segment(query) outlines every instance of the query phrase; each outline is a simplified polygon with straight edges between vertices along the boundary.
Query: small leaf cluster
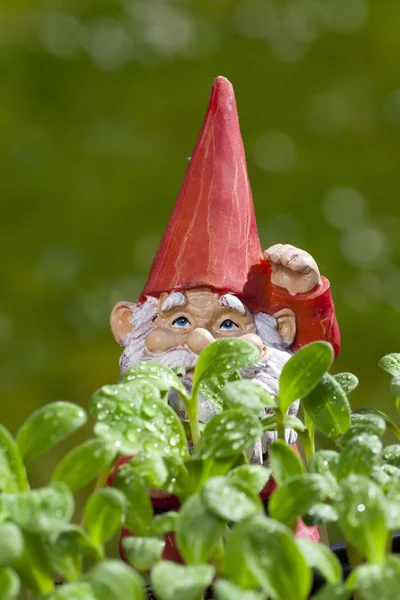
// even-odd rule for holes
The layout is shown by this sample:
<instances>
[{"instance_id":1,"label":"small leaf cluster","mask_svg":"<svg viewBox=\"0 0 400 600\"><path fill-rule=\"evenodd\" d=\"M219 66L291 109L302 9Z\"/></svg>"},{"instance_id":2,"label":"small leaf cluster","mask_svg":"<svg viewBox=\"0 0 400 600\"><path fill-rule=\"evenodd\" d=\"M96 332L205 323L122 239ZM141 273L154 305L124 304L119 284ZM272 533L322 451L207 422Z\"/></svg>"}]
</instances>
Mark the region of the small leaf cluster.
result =
<instances>
[{"instance_id":1,"label":"small leaf cluster","mask_svg":"<svg viewBox=\"0 0 400 600\"><path fill-rule=\"evenodd\" d=\"M0 425L0 600L15 600L21 588L41 600L144 600L146 582L157 600L201 600L210 586L218 600L304 600L309 597L315 570L326 580L323 589L312 597L321 600L354 598L392 600L400 585L400 560L390 552L391 536L400 526L400 431L396 423L377 409L351 411L348 395L358 382L352 373L328 374L334 356L330 345L319 341L300 349L284 366L280 377L278 397L268 393L260 384L240 379L240 370L259 362L259 351L246 341L232 338L212 343L198 358L190 394L176 372L160 364L147 362L131 366L115 384L102 387L91 397L90 410L95 419L94 437L73 448L54 469L48 486L31 490L25 466L87 422L84 410L67 402L52 403L35 412L21 427L15 438ZM300 518L309 526L318 525L323 533L329 523L337 524L346 542L353 573L344 583L340 563L327 545L294 537ZM253 444L266 432L277 432L277 439L270 445L268 466L248 464ZM130 564L106 558L105 543L123 527L136 534L123 540L123 548ZM379 365L392 375L391 389L399 399L400 355L388 355ZM75 492L95 481L95 485L76 523L72 522ZM199 422L199 394L204 395L219 411L207 424ZM151 498L170 496L178 508L155 516ZM167 402L169 393L179 394L188 418L182 422ZM268 517L259 495L273 473L277 486L270 497ZM288 429L296 430L305 458L303 462L286 442ZM162 559L167 543L175 544L182 559L180 563ZM314 450L317 430L329 439L335 450ZM387 429L394 437L393 444L384 447L381 438ZM300 399L299 417L290 416L289 407ZM112 470L112 489L105 485Z\"/></svg>"}]
</instances>

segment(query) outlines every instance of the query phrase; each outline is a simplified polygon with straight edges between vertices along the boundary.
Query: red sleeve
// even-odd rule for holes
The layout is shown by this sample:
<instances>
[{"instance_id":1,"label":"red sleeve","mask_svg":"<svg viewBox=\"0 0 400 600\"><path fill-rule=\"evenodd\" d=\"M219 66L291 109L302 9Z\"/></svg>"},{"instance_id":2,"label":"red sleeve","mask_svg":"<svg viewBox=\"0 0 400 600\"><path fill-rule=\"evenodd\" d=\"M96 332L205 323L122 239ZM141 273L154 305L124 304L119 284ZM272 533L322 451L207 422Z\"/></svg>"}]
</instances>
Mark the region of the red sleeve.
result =
<instances>
[{"instance_id":1,"label":"red sleeve","mask_svg":"<svg viewBox=\"0 0 400 600\"><path fill-rule=\"evenodd\" d=\"M291 349L295 350L311 342L321 340L326 341L332 344L336 357L340 348L340 333L335 313L334 305L330 291L330 285L328 280L323 276L319 285L310 292L293 296L288 293L285 289L269 283L269 295L270 301L269 312L272 314L285 308L290 308L296 313L296 335Z\"/></svg>"}]
</instances>

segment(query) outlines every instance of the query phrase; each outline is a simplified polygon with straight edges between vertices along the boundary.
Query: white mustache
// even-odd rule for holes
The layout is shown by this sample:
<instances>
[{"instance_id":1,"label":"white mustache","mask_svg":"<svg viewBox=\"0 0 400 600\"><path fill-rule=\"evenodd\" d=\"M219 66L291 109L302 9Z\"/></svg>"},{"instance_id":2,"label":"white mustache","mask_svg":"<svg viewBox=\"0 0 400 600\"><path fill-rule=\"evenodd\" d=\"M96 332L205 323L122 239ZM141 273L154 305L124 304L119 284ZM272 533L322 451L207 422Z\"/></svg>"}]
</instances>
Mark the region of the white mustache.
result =
<instances>
[{"instance_id":1,"label":"white mustache","mask_svg":"<svg viewBox=\"0 0 400 600\"><path fill-rule=\"evenodd\" d=\"M181 367L185 369L185 372L195 367L198 360L198 355L194 353L188 348L181 348L177 349L173 349L162 353L151 353L144 352L142 356L142 361L154 361L170 368L174 368Z\"/></svg>"}]
</instances>

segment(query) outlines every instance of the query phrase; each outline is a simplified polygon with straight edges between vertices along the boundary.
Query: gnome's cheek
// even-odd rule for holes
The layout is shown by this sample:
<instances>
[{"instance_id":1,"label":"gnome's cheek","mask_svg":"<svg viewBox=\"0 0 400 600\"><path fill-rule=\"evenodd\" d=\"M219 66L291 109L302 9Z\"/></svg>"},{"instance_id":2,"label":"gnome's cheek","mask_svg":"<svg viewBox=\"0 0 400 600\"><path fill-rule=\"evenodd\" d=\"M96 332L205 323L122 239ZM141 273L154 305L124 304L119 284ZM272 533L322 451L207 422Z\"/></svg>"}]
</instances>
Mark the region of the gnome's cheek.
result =
<instances>
[{"instance_id":1,"label":"gnome's cheek","mask_svg":"<svg viewBox=\"0 0 400 600\"><path fill-rule=\"evenodd\" d=\"M146 344L146 347L149 352L162 352L170 350L182 344L183 340L176 338L180 338L183 336L179 336L175 333L164 329L155 329L148 333L145 340Z\"/></svg>"}]
</instances>

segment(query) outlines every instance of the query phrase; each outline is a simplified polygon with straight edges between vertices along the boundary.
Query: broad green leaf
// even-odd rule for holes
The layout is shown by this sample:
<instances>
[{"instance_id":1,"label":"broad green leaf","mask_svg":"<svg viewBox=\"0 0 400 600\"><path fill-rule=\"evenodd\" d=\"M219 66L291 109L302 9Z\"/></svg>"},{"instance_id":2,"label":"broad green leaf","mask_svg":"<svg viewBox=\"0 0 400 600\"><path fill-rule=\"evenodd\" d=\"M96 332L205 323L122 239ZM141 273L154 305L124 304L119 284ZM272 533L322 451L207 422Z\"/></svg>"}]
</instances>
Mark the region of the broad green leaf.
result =
<instances>
[{"instance_id":1,"label":"broad green leaf","mask_svg":"<svg viewBox=\"0 0 400 600\"><path fill-rule=\"evenodd\" d=\"M35 411L23 424L20 429L17 436L17 441L20 451L25 463L28 463L40 456L50 448L68 436L74 431L85 424L87 419L85 412L82 408L72 403L59 401L44 406Z\"/></svg>"},{"instance_id":2,"label":"broad green leaf","mask_svg":"<svg viewBox=\"0 0 400 600\"><path fill-rule=\"evenodd\" d=\"M187 396L187 391L178 377L170 368L157 362L146 361L131 366L121 374L118 380L118 384L126 384L139 381L150 382L161 391L167 392L173 390L185 397Z\"/></svg>"},{"instance_id":3,"label":"broad green leaf","mask_svg":"<svg viewBox=\"0 0 400 600\"><path fill-rule=\"evenodd\" d=\"M126 552L129 561L138 571L148 571L156 564L160 562L165 545L165 541L162 539L154 537L125 537L123 541L123 546Z\"/></svg>"},{"instance_id":4,"label":"broad green leaf","mask_svg":"<svg viewBox=\"0 0 400 600\"><path fill-rule=\"evenodd\" d=\"M76 447L65 456L58 464L53 474L52 480L65 482L73 493L87 485L91 481L97 477L102 471L110 467L117 453L117 447L106 440L99 438L95 438L87 441Z\"/></svg>"},{"instance_id":5,"label":"broad green leaf","mask_svg":"<svg viewBox=\"0 0 400 600\"><path fill-rule=\"evenodd\" d=\"M11 522L5 522L0 524L0 566L6 566L22 555L24 543L22 534L18 526Z\"/></svg>"},{"instance_id":6,"label":"broad green leaf","mask_svg":"<svg viewBox=\"0 0 400 600\"><path fill-rule=\"evenodd\" d=\"M339 383L346 395L350 393L358 386L359 382L358 378L353 374L348 372L344 372L333 375L334 379Z\"/></svg>"},{"instance_id":7,"label":"broad green leaf","mask_svg":"<svg viewBox=\"0 0 400 600\"><path fill-rule=\"evenodd\" d=\"M19 579L15 571L9 568L0 568L0 600L15 600L18 596L20 589L20 584Z\"/></svg>"},{"instance_id":8,"label":"broad green leaf","mask_svg":"<svg viewBox=\"0 0 400 600\"><path fill-rule=\"evenodd\" d=\"M117 472L114 481L114 486L124 493L128 503L126 511L125 526L134 533L141 537L150 534L153 516L152 505L148 495L147 488L143 480L134 470L132 466L128 463L120 467Z\"/></svg>"},{"instance_id":9,"label":"broad green leaf","mask_svg":"<svg viewBox=\"0 0 400 600\"><path fill-rule=\"evenodd\" d=\"M225 521L217 516L208 507L201 496L198 494L190 497L184 504L179 514L179 519L177 523L177 542L179 550L187 564L199 564L206 563L211 556L225 528Z\"/></svg>"},{"instance_id":10,"label":"broad green leaf","mask_svg":"<svg viewBox=\"0 0 400 600\"><path fill-rule=\"evenodd\" d=\"M240 453L250 447L255 441L261 437L263 431L259 420L253 412L247 410L229 409L222 413L213 417L206 427L200 439L199 445L196 451L195 456L203 458L208 458L212 456L219 458L229 457Z\"/></svg>"},{"instance_id":11,"label":"broad green leaf","mask_svg":"<svg viewBox=\"0 0 400 600\"><path fill-rule=\"evenodd\" d=\"M254 515L236 524L227 538L224 563L226 576L234 583L247 589L255 588L260 585L264 593L275 599L296 600L305 600L308 596L311 583L311 572L295 541L293 534L287 527L276 521L260 515Z\"/></svg>"},{"instance_id":12,"label":"broad green leaf","mask_svg":"<svg viewBox=\"0 0 400 600\"><path fill-rule=\"evenodd\" d=\"M340 583L342 580L342 571L340 562L336 556L328 547L321 543L303 539L297 539L296 542L303 556L310 567L316 569L324 578L329 584Z\"/></svg>"},{"instance_id":13,"label":"broad green leaf","mask_svg":"<svg viewBox=\"0 0 400 600\"><path fill-rule=\"evenodd\" d=\"M55 541L55 544L62 554L74 556L80 556L88 554L94 554L97 558L101 558L98 553L95 545L87 533L82 527L72 524L61 531L58 535ZM54 549L52 549L53 553Z\"/></svg>"},{"instance_id":14,"label":"broad green leaf","mask_svg":"<svg viewBox=\"0 0 400 600\"><path fill-rule=\"evenodd\" d=\"M17 443L6 428L0 424L0 491L11 492L24 491L29 489L25 469Z\"/></svg>"},{"instance_id":15,"label":"broad green leaf","mask_svg":"<svg viewBox=\"0 0 400 600\"><path fill-rule=\"evenodd\" d=\"M386 499L386 524L387 528L391 531L395 531L400 529L400 477L392 478L388 476L390 480L385 482L385 487L387 492Z\"/></svg>"},{"instance_id":16,"label":"broad green leaf","mask_svg":"<svg viewBox=\"0 0 400 600\"><path fill-rule=\"evenodd\" d=\"M224 579L220 579L215 582L214 587L216 591L217 600L264 600L266 596L262 593L244 589L233 583Z\"/></svg>"},{"instance_id":17,"label":"broad green leaf","mask_svg":"<svg viewBox=\"0 0 400 600\"><path fill-rule=\"evenodd\" d=\"M65 523L69 521L73 513L74 507L74 502L73 497L68 488L65 484L58 482L50 486L16 494L2 494L0 500L2 508L9 519L13 521L23 530L33 533L37 533L50 532L58 529Z\"/></svg>"},{"instance_id":18,"label":"broad green leaf","mask_svg":"<svg viewBox=\"0 0 400 600\"><path fill-rule=\"evenodd\" d=\"M303 468L300 459L291 447L282 440L277 440L269 447L269 455L270 463L274 477L279 485L288 479L293 476L300 475L303 473Z\"/></svg>"},{"instance_id":19,"label":"broad green leaf","mask_svg":"<svg viewBox=\"0 0 400 600\"><path fill-rule=\"evenodd\" d=\"M342 479L346 477L351 473L362 475L369 476L374 465L376 465L380 459L382 447L380 439L375 435L371 435L364 433L350 439L341 453L337 468L337 478Z\"/></svg>"},{"instance_id":20,"label":"broad green leaf","mask_svg":"<svg viewBox=\"0 0 400 600\"><path fill-rule=\"evenodd\" d=\"M17 573L22 585L32 590L34 594L47 594L54 590L54 571L48 556L48 536L44 536L43 533L31 533L26 530L23 531L24 541L24 547L22 555L14 561L12 567Z\"/></svg>"},{"instance_id":21,"label":"broad green leaf","mask_svg":"<svg viewBox=\"0 0 400 600\"><path fill-rule=\"evenodd\" d=\"M397 556L389 555L383 564L369 564L361 565L352 573L348 582L349 587L358 591L362 594L363 600L393 600L399 598L400 582L400 560Z\"/></svg>"},{"instance_id":22,"label":"broad green leaf","mask_svg":"<svg viewBox=\"0 0 400 600\"><path fill-rule=\"evenodd\" d=\"M242 465L228 472L227 476L229 480L244 486L250 490L252 494L259 494L271 476L271 470L262 466L256 465Z\"/></svg>"},{"instance_id":23,"label":"broad green leaf","mask_svg":"<svg viewBox=\"0 0 400 600\"><path fill-rule=\"evenodd\" d=\"M222 373L231 372L257 363L260 358L260 351L252 344L239 338L229 338L219 340L207 346L201 353L195 368L193 380L193 387L194 393L202 380L212 377L216 374L221 375Z\"/></svg>"},{"instance_id":24,"label":"broad green leaf","mask_svg":"<svg viewBox=\"0 0 400 600\"><path fill-rule=\"evenodd\" d=\"M158 600L196 600L200 598L205 589L211 584L214 573L214 568L210 565L200 565L182 566L170 561L162 561L155 566L151 574L151 579L152 587Z\"/></svg>"},{"instance_id":25,"label":"broad green leaf","mask_svg":"<svg viewBox=\"0 0 400 600\"><path fill-rule=\"evenodd\" d=\"M330 585L326 586L314 596L313 595L313 600L349 600L351 595L351 591L342 583Z\"/></svg>"},{"instance_id":26,"label":"broad green leaf","mask_svg":"<svg viewBox=\"0 0 400 600\"><path fill-rule=\"evenodd\" d=\"M400 445L391 445L384 448L382 454L382 459L383 461L396 467L400 467Z\"/></svg>"},{"instance_id":27,"label":"broad green leaf","mask_svg":"<svg viewBox=\"0 0 400 600\"><path fill-rule=\"evenodd\" d=\"M260 421L263 431L263 432L272 431L276 431L277 429L277 424L275 415L273 414L269 415L264 416Z\"/></svg>"},{"instance_id":28,"label":"broad green leaf","mask_svg":"<svg viewBox=\"0 0 400 600\"><path fill-rule=\"evenodd\" d=\"M381 368L393 376L400 374L400 354L396 353L392 353L384 356L378 363Z\"/></svg>"},{"instance_id":29,"label":"broad green leaf","mask_svg":"<svg viewBox=\"0 0 400 600\"><path fill-rule=\"evenodd\" d=\"M289 478L279 487L274 491L270 498L269 505L270 517L294 527L297 518L302 516L309 512L313 505L320 502L325 498L329 489L327 484L323 476L316 474L303 474Z\"/></svg>"},{"instance_id":30,"label":"broad green leaf","mask_svg":"<svg viewBox=\"0 0 400 600\"><path fill-rule=\"evenodd\" d=\"M361 554L366 556L368 561L379 563L383 561L385 557L388 534L386 527L386 501L383 493L375 483L363 476L352 474L340 482L339 489L334 507L338 512L340 528L347 541L355 546Z\"/></svg>"},{"instance_id":31,"label":"broad green leaf","mask_svg":"<svg viewBox=\"0 0 400 600\"><path fill-rule=\"evenodd\" d=\"M335 439L344 433L350 427L350 406L346 396L341 387L331 375L325 373L320 381L309 394L302 399L303 406L309 417L321 431L329 437Z\"/></svg>"},{"instance_id":32,"label":"broad green leaf","mask_svg":"<svg viewBox=\"0 0 400 600\"><path fill-rule=\"evenodd\" d=\"M274 407L277 405L276 398L265 390L261 385L250 381L241 380L232 383L228 383L222 390L222 397L227 405L238 406L243 406L250 410L254 410L259 412L267 407Z\"/></svg>"},{"instance_id":33,"label":"broad green leaf","mask_svg":"<svg viewBox=\"0 0 400 600\"><path fill-rule=\"evenodd\" d=\"M51 593L50 595L46 596L46 600L98 600L95 597L90 583L81 581L81 582L72 583L58 587L55 592Z\"/></svg>"},{"instance_id":34,"label":"broad green leaf","mask_svg":"<svg viewBox=\"0 0 400 600\"><path fill-rule=\"evenodd\" d=\"M90 410L98 421L95 430L96 434L117 444L120 452L124 454L135 454L144 449L147 454L151 453L163 456L175 456L179 458L188 454L186 438L183 426L179 418L171 407L161 398L159 389L152 383L142 380L136 382L104 386L94 393L91 399Z\"/></svg>"},{"instance_id":35,"label":"broad green leaf","mask_svg":"<svg viewBox=\"0 0 400 600\"><path fill-rule=\"evenodd\" d=\"M84 510L83 521L91 539L95 545L100 545L113 535L123 524L126 507L126 500L124 494L117 489L103 488L91 495L86 504Z\"/></svg>"},{"instance_id":36,"label":"broad green leaf","mask_svg":"<svg viewBox=\"0 0 400 600\"><path fill-rule=\"evenodd\" d=\"M374 410L362 409L361 410L353 411L351 415L351 427L340 437L340 444L342 445L346 444L349 440L361 434L367 434L374 435L381 437L386 429L385 419Z\"/></svg>"},{"instance_id":37,"label":"broad green leaf","mask_svg":"<svg viewBox=\"0 0 400 600\"><path fill-rule=\"evenodd\" d=\"M129 566L118 560L109 560L98 564L92 570L87 577L93 589L96 600L109 600L113 599L124 600L145 600L144 587L144 583L140 575Z\"/></svg>"},{"instance_id":38,"label":"broad green leaf","mask_svg":"<svg viewBox=\"0 0 400 600\"><path fill-rule=\"evenodd\" d=\"M318 473L322 475L331 474L335 478L337 477L337 473L338 465L340 459L340 455L338 452L331 450L318 450L310 459L308 465L309 471L312 473Z\"/></svg>"},{"instance_id":39,"label":"broad green leaf","mask_svg":"<svg viewBox=\"0 0 400 600\"><path fill-rule=\"evenodd\" d=\"M155 516L153 520L152 527L152 533L155 535L163 535L167 533L174 532L176 531L179 518L179 514L174 511L168 511L168 512Z\"/></svg>"},{"instance_id":40,"label":"broad green leaf","mask_svg":"<svg viewBox=\"0 0 400 600\"><path fill-rule=\"evenodd\" d=\"M207 508L217 517L226 521L230 521L234 522L242 520L252 514L263 512L262 504L257 494L253 494L247 486L237 482L233 481L227 477L214 477L206 482L201 491L201 496Z\"/></svg>"},{"instance_id":41,"label":"broad green leaf","mask_svg":"<svg viewBox=\"0 0 400 600\"><path fill-rule=\"evenodd\" d=\"M232 372L217 374L202 380L199 385L200 393L216 408L218 412L222 412L227 407L222 396L222 390L228 382L235 382L240 381L240 376L236 371Z\"/></svg>"},{"instance_id":42,"label":"broad green leaf","mask_svg":"<svg viewBox=\"0 0 400 600\"><path fill-rule=\"evenodd\" d=\"M397 397L400 397L400 374L399 374L391 380L390 387L391 392Z\"/></svg>"},{"instance_id":43,"label":"broad green leaf","mask_svg":"<svg viewBox=\"0 0 400 600\"><path fill-rule=\"evenodd\" d=\"M323 375L327 372L333 360L334 356L332 346L325 342L314 342L302 348L295 353L284 366L281 373L279 383L279 390L280 408L284 415L293 402L304 397L311 392L318 383Z\"/></svg>"},{"instance_id":44,"label":"broad green leaf","mask_svg":"<svg viewBox=\"0 0 400 600\"><path fill-rule=\"evenodd\" d=\"M135 472L139 474L144 481L147 487L162 488L164 483L168 480L168 469L164 460L159 454L150 454L148 455L140 453L131 459L130 463Z\"/></svg>"},{"instance_id":45,"label":"broad green leaf","mask_svg":"<svg viewBox=\"0 0 400 600\"><path fill-rule=\"evenodd\" d=\"M303 516L304 523L309 526L336 522L338 520L338 516L336 511L331 505L327 504L319 503L315 503L311 508L306 515Z\"/></svg>"},{"instance_id":46,"label":"broad green leaf","mask_svg":"<svg viewBox=\"0 0 400 600\"><path fill-rule=\"evenodd\" d=\"M283 423L285 428L291 428L298 432L303 432L307 429L306 428L305 424L297 417L296 416L287 414L284 418L284 423Z\"/></svg>"}]
</instances>

